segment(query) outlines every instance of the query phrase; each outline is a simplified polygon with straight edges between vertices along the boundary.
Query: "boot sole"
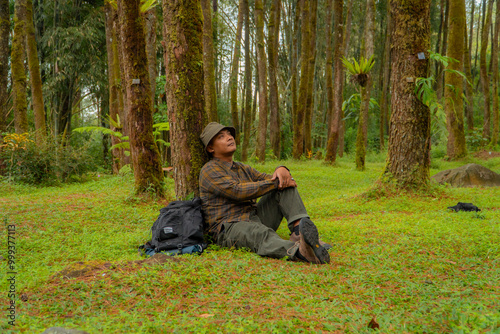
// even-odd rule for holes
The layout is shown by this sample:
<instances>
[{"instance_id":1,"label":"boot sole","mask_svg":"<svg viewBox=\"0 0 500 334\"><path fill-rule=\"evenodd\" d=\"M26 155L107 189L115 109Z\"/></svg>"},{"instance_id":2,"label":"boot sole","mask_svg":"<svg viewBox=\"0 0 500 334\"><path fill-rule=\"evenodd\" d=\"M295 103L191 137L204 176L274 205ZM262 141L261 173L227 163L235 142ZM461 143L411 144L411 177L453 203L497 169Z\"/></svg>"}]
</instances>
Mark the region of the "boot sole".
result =
<instances>
[{"instance_id":1,"label":"boot sole","mask_svg":"<svg viewBox=\"0 0 500 334\"><path fill-rule=\"evenodd\" d=\"M299 224L299 228L300 232L303 236L305 242L312 248L314 253L319 260L323 264L330 263L330 257L328 251L324 247L320 245L319 240L319 234L317 228L313 222L308 218L302 218Z\"/></svg>"}]
</instances>

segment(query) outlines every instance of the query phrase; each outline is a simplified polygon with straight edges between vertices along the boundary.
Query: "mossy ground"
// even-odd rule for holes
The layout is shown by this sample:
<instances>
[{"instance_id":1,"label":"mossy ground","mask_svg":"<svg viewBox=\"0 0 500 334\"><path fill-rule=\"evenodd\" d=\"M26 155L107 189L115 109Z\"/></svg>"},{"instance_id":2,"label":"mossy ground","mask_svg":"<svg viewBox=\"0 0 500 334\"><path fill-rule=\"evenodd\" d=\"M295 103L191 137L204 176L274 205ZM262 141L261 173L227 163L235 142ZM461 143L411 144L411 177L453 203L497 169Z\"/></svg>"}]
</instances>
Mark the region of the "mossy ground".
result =
<instances>
[{"instance_id":1,"label":"mossy ground","mask_svg":"<svg viewBox=\"0 0 500 334\"><path fill-rule=\"evenodd\" d=\"M154 266L141 262L136 247L148 239L151 227L165 201L147 202L133 196L134 182L131 175L98 177L87 183L48 188L38 188L0 183L0 216L7 224L16 224L16 328L7 324L6 312L1 313L1 332L17 331L35 333L52 326L83 329L91 333L153 333L176 332L208 333L265 332L288 333L302 332L357 333L371 332L367 325L374 316L382 333L500 332L500 188L456 189L436 188L435 194L392 194L377 198L362 196L380 175L384 165L383 159L368 155L365 172L356 171L353 157L344 157L333 168L317 161L279 162L254 167L271 173L278 164L288 165L298 183L303 199L324 240L332 244L331 264L321 266L264 258L249 252L220 249L214 245L201 256L184 256ZM460 162L432 161L432 174L474 160L500 174L500 158L478 161L470 158ZM1 305L8 305L7 261L3 258L0 273ZM453 213L446 208L459 202L473 202L483 210L479 213ZM7 228L1 224L2 240L0 254L7 259ZM166 184L173 198L173 181L169 177ZM279 234L287 239L287 231L281 227Z\"/></svg>"}]
</instances>

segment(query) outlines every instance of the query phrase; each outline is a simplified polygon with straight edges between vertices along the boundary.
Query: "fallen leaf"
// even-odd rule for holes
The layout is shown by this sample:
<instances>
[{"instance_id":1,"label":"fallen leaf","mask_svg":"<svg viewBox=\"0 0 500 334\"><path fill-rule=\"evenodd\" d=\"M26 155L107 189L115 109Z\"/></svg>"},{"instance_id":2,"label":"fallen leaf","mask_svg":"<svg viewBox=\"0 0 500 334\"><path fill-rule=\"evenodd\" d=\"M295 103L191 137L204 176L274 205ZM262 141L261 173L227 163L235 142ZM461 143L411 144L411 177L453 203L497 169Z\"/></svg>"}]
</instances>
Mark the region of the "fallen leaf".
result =
<instances>
[{"instance_id":1,"label":"fallen leaf","mask_svg":"<svg viewBox=\"0 0 500 334\"><path fill-rule=\"evenodd\" d=\"M200 315L197 316L201 318L207 318L212 317L215 315L213 314L202 314Z\"/></svg>"},{"instance_id":2,"label":"fallen leaf","mask_svg":"<svg viewBox=\"0 0 500 334\"><path fill-rule=\"evenodd\" d=\"M380 327L378 323L376 321L374 316L370 322L369 321L368 328L373 329L379 329Z\"/></svg>"}]
</instances>

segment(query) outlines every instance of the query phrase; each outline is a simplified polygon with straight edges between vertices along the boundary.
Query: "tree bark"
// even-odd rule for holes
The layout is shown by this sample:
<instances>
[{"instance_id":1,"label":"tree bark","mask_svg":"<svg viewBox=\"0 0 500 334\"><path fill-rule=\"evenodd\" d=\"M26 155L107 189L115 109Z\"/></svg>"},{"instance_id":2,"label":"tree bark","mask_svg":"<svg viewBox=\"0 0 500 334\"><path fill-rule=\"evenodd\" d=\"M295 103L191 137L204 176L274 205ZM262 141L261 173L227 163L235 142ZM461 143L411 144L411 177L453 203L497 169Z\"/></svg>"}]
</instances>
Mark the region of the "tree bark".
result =
<instances>
[{"instance_id":1,"label":"tree bark","mask_svg":"<svg viewBox=\"0 0 500 334\"><path fill-rule=\"evenodd\" d=\"M27 51L28 65L30 73L30 77L32 97L32 102L35 121L35 140L37 145L40 146L45 142L46 136L46 128L45 113L42 89L42 84L40 70L37 47L35 37L35 29L33 21L33 9L32 0L26 0L26 37Z\"/></svg>"},{"instance_id":2,"label":"tree bark","mask_svg":"<svg viewBox=\"0 0 500 334\"><path fill-rule=\"evenodd\" d=\"M298 160L302 156L304 149L304 125L305 111L307 106L306 101L307 97L308 79L310 44L310 10L308 1L301 0L302 14L301 39L301 68L299 90L297 105L297 112L295 116L293 143L293 158Z\"/></svg>"},{"instance_id":3,"label":"tree bark","mask_svg":"<svg viewBox=\"0 0 500 334\"><path fill-rule=\"evenodd\" d=\"M157 72L156 49L156 27L157 23L156 10L156 6L154 6L142 14L145 24L146 51L148 63L148 71L150 80L151 92L151 96L153 103L153 107L155 102L156 82Z\"/></svg>"},{"instance_id":4,"label":"tree bark","mask_svg":"<svg viewBox=\"0 0 500 334\"><path fill-rule=\"evenodd\" d=\"M268 27L268 50L269 72L269 89L270 111L270 142L273 153L276 158L280 160L280 126L281 126L279 110L279 99L277 78L278 64L279 34L281 6L281 0L273 0Z\"/></svg>"},{"instance_id":5,"label":"tree bark","mask_svg":"<svg viewBox=\"0 0 500 334\"><path fill-rule=\"evenodd\" d=\"M296 4L293 31L292 49L291 66L291 84L292 106L292 131L294 131L296 124L298 105L298 93L297 89L298 83L297 76L299 44L298 39L300 30L301 14L303 1L298 0Z\"/></svg>"},{"instance_id":6,"label":"tree bark","mask_svg":"<svg viewBox=\"0 0 500 334\"><path fill-rule=\"evenodd\" d=\"M446 0L446 5L444 21L443 30L443 35L442 42L440 50L442 54L445 54L447 49L449 18L450 0ZM441 64L438 65L439 69L436 75L436 89L437 101L441 101L443 96L444 90L444 73L443 68ZM451 0L454 1L456 0Z\"/></svg>"},{"instance_id":7,"label":"tree bark","mask_svg":"<svg viewBox=\"0 0 500 334\"><path fill-rule=\"evenodd\" d=\"M359 170L365 170L365 162L367 143L367 129L369 110L369 105L371 94L372 76L370 73L365 87L361 87L361 104L358 128L356 143L356 168ZM364 36L364 47L361 55L366 59L368 59L374 54L374 46L375 24L374 20L375 6L374 0L367 0L366 11L366 18Z\"/></svg>"},{"instance_id":8,"label":"tree bark","mask_svg":"<svg viewBox=\"0 0 500 334\"><path fill-rule=\"evenodd\" d=\"M0 0L0 141L1 139L1 133L6 131L8 107L7 103L8 99L8 91L7 91L9 75L9 67L8 63L9 53L9 41L10 25L9 0Z\"/></svg>"},{"instance_id":9,"label":"tree bark","mask_svg":"<svg viewBox=\"0 0 500 334\"><path fill-rule=\"evenodd\" d=\"M217 97L215 71L214 40L216 40L217 35L217 31L212 29L212 14L210 6L210 0L201 0L203 19L203 51L204 89L205 109L209 121L218 122L217 105ZM215 8L217 8L216 3L215 1L214 4Z\"/></svg>"},{"instance_id":10,"label":"tree bark","mask_svg":"<svg viewBox=\"0 0 500 334\"><path fill-rule=\"evenodd\" d=\"M352 21L352 11L353 1L348 1L347 8L346 18L346 22L344 32L345 30L344 53L344 57L348 57L347 56L350 46L350 40ZM339 133L338 156L343 157L344 150L345 136L345 122L343 119L344 115L342 111L341 120L339 126ZM345 81L345 75L344 77L344 83Z\"/></svg>"},{"instance_id":11,"label":"tree bark","mask_svg":"<svg viewBox=\"0 0 500 334\"><path fill-rule=\"evenodd\" d=\"M383 72L382 87L380 107L380 150L382 151L385 147L385 137L384 133L387 133L388 127L389 101L389 84L391 69L390 63L391 55L391 40L392 22L389 3L391 1L387 0L387 21L385 43L384 47Z\"/></svg>"},{"instance_id":12,"label":"tree bark","mask_svg":"<svg viewBox=\"0 0 500 334\"><path fill-rule=\"evenodd\" d=\"M11 68L13 86L15 125L15 129L16 133L23 133L28 131L27 106L26 81L27 81L24 65L25 53L25 45L24 41L25 35L26 0L20 0L15 2L14 33L12 41Z\"/></svg>"},{"instance_id":13,"label":"tree bark","mask_svg":"<svg viewBox=\"0 0 500 334\"><path fill-rule=\"evenodd\" d=\"M207 123L207 114L204 110L203 77L203 68L199 66L203 58L202 40L203 36L203 20L201 7L199 1L193 0L172 0L163 2L165 38L166 43L165 54L165 59L167 75L167 104L169 108L169 118L172 147L172 162L174 169L175 190L177 198L186 199L192 192L196 197L199 193L198 181L200 170L208 158L199 136Z\"/></svg>"},{"instance_id":14,"label":"tree bark","mask_svg":"<svg viewBox=\"0 0 500 334\"><path fill-rule=\"evenodd\" d=\"M245 20L245 95L244 118L244 124L243 128L244 130L243 136L242 155L242 162L246 161L248 158L248 149L250 138L250 132L252 123L251 120L252 96L252 75L251 60L250 56L251 52L250 45L250 14L248 0L243 0L244 22Z\"/></svg>"},{"instance_id":15,"label":"tree bark","mask_svg":"<svg viewBox=\"0 0 500 334\"><path fill-rule=\"evenodd\" d=\"M141 193L151 191L158 195L163 197L163 175L158 150L153 137L153 122L152 113L153 109L146 51L146 45L143 22L139 10L140 0L118 0L118 12L123 36L125 79L124 85L126 86L128 100L127 101L129 113L128 120L130 127L130 146L135 180L136 192Z\"/></svg>"},{"instance_id":16,"label":"tree bark","mask_svg":"<svg viewBox=\"0 0 500 334\"><path fill-rule=\"evenodd\" d=\"M326 161L332 163L336 162L336 157L339 144L343 114L342 108L343 98L344 70L341 59L344 57L344 38L343 15L343 0L334 0L334 29L335 41L333 62L334 60L334 82L333 103L332 110L333 114L329 123L329 130L330 136L328 140L326 154Z\"/></svg>"},{"instance_id":17,"label":"tree bark","mask_svg":"<svg viewBox=\"0 0 500 334\"><path fill-rule=\"evenodd\" d=\"M256 37L257 51L257 64L259 80L259 123L256 150L256 156L262 164L265 160L265 156L267 128L268 102L267 76L266 57L264 45L264 8L262 0L256 0L255 3Z\"/></svg>"},{"instance_id":18,"label":"tree bark","mask_svg":"<svg viewBox=\"0 0 500 334\"><path fill-rule=\"evenodd\" d=\"M495 23L494 36L492 44L492 55L491 53L492 62L491 71L492 69L493 92L493 107L492 111L493 121L493 128L490 145L493 147L496 146L498 140L499 122L499 108L498 85L499 76L498 61L498 41L500 29L500 0L497 0L496 5L496 14Z\"/></svg>"},{"instance_id":19,"label":"tree bark","mask_svg":"<svg viewBox=\"0 0 500 334\"><path fill-rule=\"evenodd\" d=\"M445 74L445 110L447 118L448 137L447 148L447 154L449 158L454 159L464 157L467 153L465 141L462 91L463 93L463 77L455 73L447 71ZM449 34L449 42L447 52L447 56L459 61L449 63L449 69L457 71L461 71L463 67L465 36L464 37L466 19L465 6L465 0L456 0L450 2L449 15L450 15Z\"/></svg>"},{"instance_id":20,"label":"tree bark","mask_svg":"<svg viewBox=\"0 0 500 334\"><path fill-rule=\"evenodd\" d=\"M231 69L230 81L229 85L230 93L230 101L232 120L232 124L236 131L236 136L235 140L238 147L240 143L240 130L238 118L238 80L240 59L241 49L241 40L243 21L243 0L240 0L239 3L237 24L237 28L234 47L233 57Z\"/></svg>"},{"instance_id":21,"label":"tree bark","mask_svg":"<svg viewBox=\"0 0 500 334\"><path fill-rule=\"evenodd\" d=\"M481 39L480 66L480 72L481 84L483 89L484 99L484 107L483 130L483 138L490 139L491 132L490 131L491 124L490 123L490 86L486 63L489 31L491 24L492 14L493 0L488 0L488 7Z\"/></svg>"},{"instance_id":22,"label":"tree bark","mask_svg":"<svg viewBox=\"0 0 500 334\"><path fill-rule=\"evenodd\" d=\"M316 44L317 14L318 0L310 0L310 21L309 25L310 29L309 42L309 50L308 54L309 58L307 86L307 94L304 121L304 153L312 154L312 120L314 105L314 81L315 75L316 53Z\"/></svg>"},{"instance_id":23,"label":"tree bark","mask_svg":"<svg viewBox=\"0 0 500 334\"><path fill-rule=\"evenodd\" d=\"M391 81L392 85L390 133L387 164L382 177L381 181L385 183L393 183L400 187L412 189L413 188L427 187L430 179L430 109L420 101L415 93L414 83L408 82L408 78L427 77L429 68L428 53L430 46L430 6L431 0L391 0L391 15L393 20L392 43L392 70ZM424 52L425 60L420 60L416 55L420 52Z\"/></svg>"},{"instance_id":24,"label":"tree bark","mask_svg":"<svg viewBox=\"0 0 500 334\"><path fill-rule=\"evenodd\" d=\"M333 75L333 36L332 25L334 24L333 17L333 0L327 0L326 5L326 15L325 19L326 27L326 63L325 74L327 101L327 113L326 117L327 121L327 144L331 134L331 130L329 124L333 117L333 104L334 98Z\"/></svg>"},{"instance_id":25,"label":"tree bark","mask_svg":"<svg viewBox=\"0 0 500 334\"><path fill-rule=\"evenodd\" d=\"M471 70L470 48L468 48L467 37L467 23L464 27L465 29L465 37L464 60L464 71L466 76L466 80L464 80L465 89L465 93L467 101L465 106L467 123L467 128L469 132L473 130L474 126L473 121L473 114L474 110L473 105L473 89L472 84L473 80Z\"/></svg>"},{"instance_id":26,"label":"tree bark","mask_svg":"<svg viewBox=\"0 0 500 334\"><path fill-rule=\"evenodd\" d=\"M115 73L119 70L119 65L114 62L118 62L118 58L116 44L116 33L114 30L114 21L116 18L116 14L111 4L108 1L105 5L106 21L105 25L106 31L107 62L108 66L109 116L112 121L118 123L120 107L119 102L119 97L120 93L119 88L119 73ZM123 149L114 148L112 151L113 158L112 163L113 173L117 174L122 166L123 160ZM111 136L111 141L112 145L117 145L121 140L115 136ZM110 130L121 132L122 128L114 126L111 121Z\"/></svg>"}]
</instances>

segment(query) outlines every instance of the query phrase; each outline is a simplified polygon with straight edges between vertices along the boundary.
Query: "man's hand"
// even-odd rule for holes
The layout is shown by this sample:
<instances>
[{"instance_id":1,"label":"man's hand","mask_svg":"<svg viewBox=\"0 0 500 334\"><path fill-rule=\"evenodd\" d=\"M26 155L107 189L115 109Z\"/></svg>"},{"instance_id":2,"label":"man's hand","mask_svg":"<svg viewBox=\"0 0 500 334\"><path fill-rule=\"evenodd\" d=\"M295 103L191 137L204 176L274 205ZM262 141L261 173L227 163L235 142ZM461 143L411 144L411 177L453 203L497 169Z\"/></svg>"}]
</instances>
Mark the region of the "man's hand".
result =
<instances>
[{"instance_id":1,"label":"man's hand","mask_svg":"<svg viewBox=\"0 0 500 334\"><path fill-rule=\"evenodd\" d=\"M290 187L297 187L297 185L295 181L291 176L290 172L285 168L283 167L278 167L273 174L272 179L273 180L278 179L279 181L278 189L282 189Z\"/></svg>"}]
</instances>

